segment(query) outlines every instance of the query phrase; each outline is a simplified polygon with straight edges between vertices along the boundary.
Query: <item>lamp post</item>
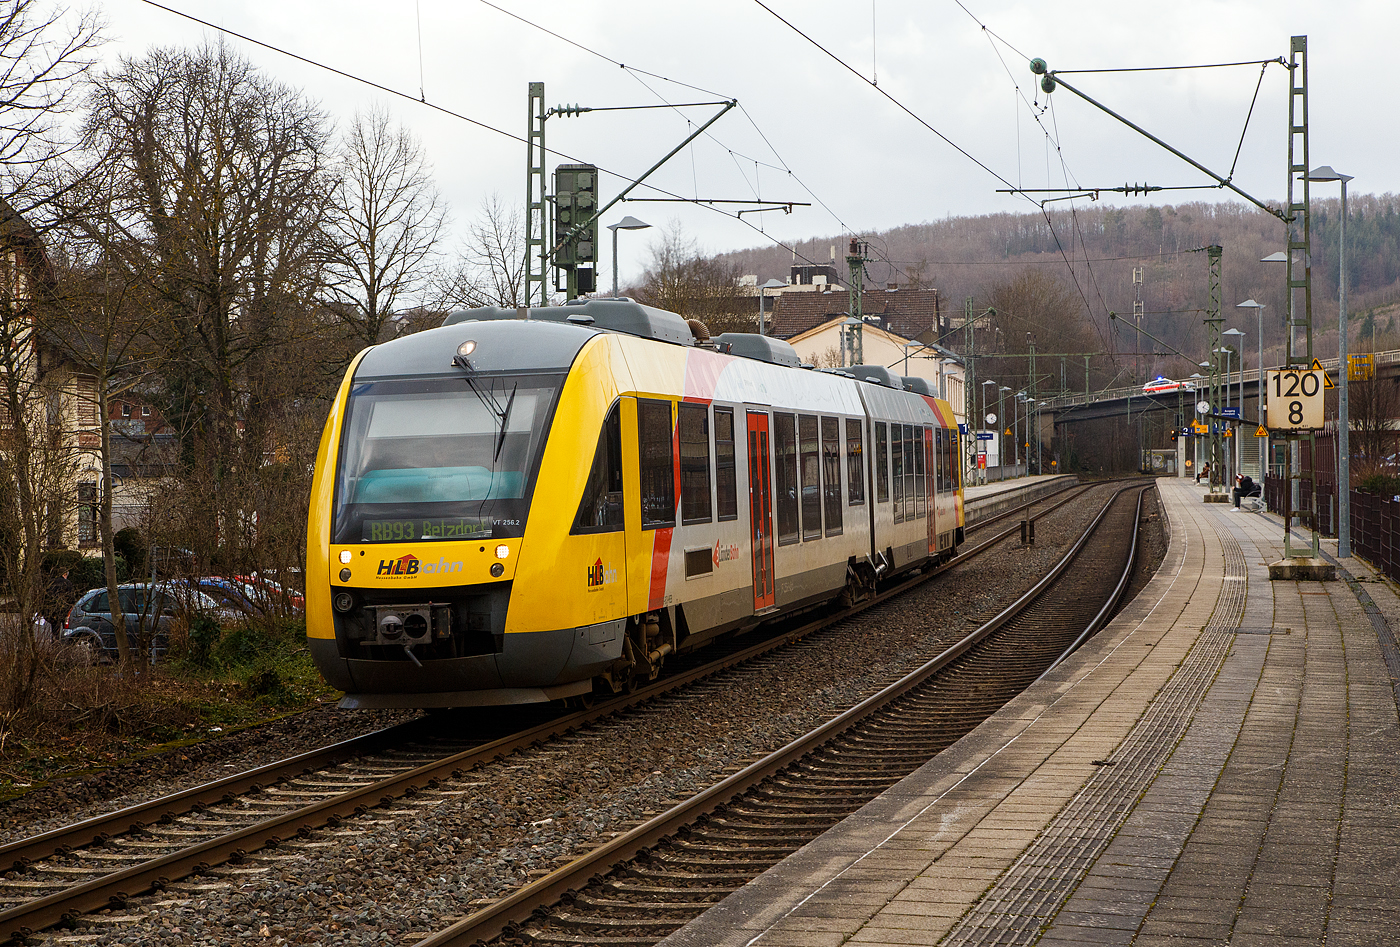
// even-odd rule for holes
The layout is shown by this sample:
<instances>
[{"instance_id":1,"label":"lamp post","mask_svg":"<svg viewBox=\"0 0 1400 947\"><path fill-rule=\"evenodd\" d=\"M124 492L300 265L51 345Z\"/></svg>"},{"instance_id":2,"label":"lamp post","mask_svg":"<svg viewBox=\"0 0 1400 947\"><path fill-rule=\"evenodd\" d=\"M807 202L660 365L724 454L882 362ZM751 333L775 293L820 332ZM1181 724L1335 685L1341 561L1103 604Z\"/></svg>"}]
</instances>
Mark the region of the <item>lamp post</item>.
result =
<instances>
[{"instance_id":1,"label":"lamp post","mask_svg":"<svg viewBox=\"0 0 1400 947\"><path fill-rule=\"evenodd\" d=\"M998 386L998 410L999 424L997 440L999 446L998 451L998 465L1003 468L1002 473L1002 479L1005 479L1004 469L1005 461L1005 431L1010 431L1011 427L1005 425L1003 402L1005 393L1010 392L1011 388L1007 386Z\"/></svg>"},{"instance_id":2,"label":"lamp post","mask_svg":"<svg viewBox=\"0 0 1400 947\"><path fill-rule=\"evenodd\" d=\"M1231 456L1232 468L1237 475L1243 472L1242 465L1243 458L1240 446L1240 439L1243 429L1242 424L1244 415L1243 408L1243 350L1242 345L1245 333L1232 327L1222 332L1222 337L1228 337L1234 352L1240 357L1237 359L1239 376L1238 403L1239 423L1235 427L1234 449L1228 452ZM1229 376L1227 371L1227 393L1229 385Z\"/></svg>"},{"instance_id":3,"label":"lamp post","mask_svg":"<svg viewBox=\"0 0 1400 947\"><path fill-rule=\"evenodd\" d=\"M785 287L787 284L780 280L773 278L759 286L759 335L762 336L766 335L765 326L764 310L765 290Z\"/></svg>"},{"instance_id":4,"label":"lamp post","mask_svg":"<svg viewBox=\"0 0 1400 947\"><path fill-rule=\"evenodd\" d=\"M1021 457L1020 453L1022 446L1021 434L1023 421L1021 415L1021 409L1018 405L1027 405L1029 400L1025 392L1023 391L1017 393L1016 398L1018 403L1017 416L1017 425L1013 428L1016 432L1016 463L1019 465ZM1029 414L1029 410L1027 406L1026 413L1026 421L1028 422ZM1026 472L1029 473L1028 460L1027 456L1027 468Z\"/></svg>"},{"instance_id":5,"label":"lamp post","mask_svg":"<svg viewBox=\"0 0 1400 947\"><path fill-rule=\"evenodd\" d=\"M908 365L909 354L911 348L915 349L923 347L924 343L914 340L903 343L904 356L903 360L904 364L902 374L906 376L909 374Z\"/></svg>"},{"instance_id":6,"label":"lamp post","mask_svg":"<svg viewBox=\"0 0 1400 947\"><path fill-rule=\"evenodd\" d=\"M1192 384L1192 397L1190 415L1193 422L1196 420L1195 399L1206 379L1201 373L1195 372L1190 377ZM1195 434L1193 426L1191 441L1195 467L1199 472L1201 461L1201 455L1199 439Z\"/></svg>"},{"instance_id":7,"label":"lamp post","mask_svg":"<svg viewBox=\"0 0 1400 947\"><path fill-rule=\"evenodd\" d=\"M1265 390L1264 365L1262 357L1262 312L1265 306L1251 298L1242 303L1237 304L1237 308L1255 309L1257 315L1258 351L1258 400L1257 404L1258 424L1262 429L1264 421L1264 402ZM1262 486L1267 472L1268 437L1257 438L1259 445L1259 479Z\"/></svg>"},{"instance_id":8,"label":"lamp post","mask_svg":"<svg viewBox=\"0 0 1400 947\"><path fill-rule=\"evenodd\" d=\"M641 221L629 215L614 224L607 225L608 229L612 231L612 258L613 268L612 297L618 297L618 240L617 235L619 230L637 230L650 228L652 225Z\"/></svg>"},{"instance_id":9,"label":"lamp post","mask_svg":"<svg viewBox=\"0 0 1400 947\"><path fill-rule=\"evenodd\" d=\"M1320 182L1339 181L1341 186L1339 249L1339 330L1338 403L1338 558L1348 558L1351 554L1349 514L1350 508L1348 361L1347 272L1345 256L1347 212L1346 200L1347 183L1354 178L1325 165L1312 171L1306 176L1306 180Z\"/></svg>"}]
</instances>

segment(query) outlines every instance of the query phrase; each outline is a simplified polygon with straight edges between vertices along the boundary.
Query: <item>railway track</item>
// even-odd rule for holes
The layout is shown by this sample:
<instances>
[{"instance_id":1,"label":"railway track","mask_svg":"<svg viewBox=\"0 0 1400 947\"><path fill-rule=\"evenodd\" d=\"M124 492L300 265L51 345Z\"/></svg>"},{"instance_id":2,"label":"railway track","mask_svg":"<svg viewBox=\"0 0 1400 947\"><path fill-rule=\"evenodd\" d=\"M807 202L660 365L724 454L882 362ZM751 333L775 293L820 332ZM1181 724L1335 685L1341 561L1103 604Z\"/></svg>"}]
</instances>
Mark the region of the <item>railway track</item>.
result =
<instances>
[{"instance_id":1,"label":"railway track","mask_svg":"<svg viewBox=\"0 0 1400 947\"><path fill-rule=\"evenodd\" d=\"M828 829L960 738L1073 650L1110 616L1132 573L1144 486L1120 490L1052 573L1004 611L918 670L786 747L530 885L418 943L419 947L455 947L492 941L503 944L572 945L587 943L649 947Z\"/></svg>"},{"instance_id":2,"label":"railway track","mask_svg":"<svg viewBox=\"0 0 1400 947\"><path fill-rule=\"evenodd\" d=\"M422 721L389 729L1 847L0 865L10 868L0 880L0 935L20 941L52 925L73 925L82 913L123 905L130 899L225 862L238 862L251 853L367 813L371 808L416 795L451 792L440 787L486 762L551 739L785 645L897 595L989 549L1024 527L1018 524L991 533L991 524L1014 517L1040 518L1083 494L1085 487L1010 510L979 525L975 532L982 540L945 565L887 588L873 599L837 615L799 622L776 637L677 672L631 695L472 746L436 740Z\"/></svg>"}]
</instances>

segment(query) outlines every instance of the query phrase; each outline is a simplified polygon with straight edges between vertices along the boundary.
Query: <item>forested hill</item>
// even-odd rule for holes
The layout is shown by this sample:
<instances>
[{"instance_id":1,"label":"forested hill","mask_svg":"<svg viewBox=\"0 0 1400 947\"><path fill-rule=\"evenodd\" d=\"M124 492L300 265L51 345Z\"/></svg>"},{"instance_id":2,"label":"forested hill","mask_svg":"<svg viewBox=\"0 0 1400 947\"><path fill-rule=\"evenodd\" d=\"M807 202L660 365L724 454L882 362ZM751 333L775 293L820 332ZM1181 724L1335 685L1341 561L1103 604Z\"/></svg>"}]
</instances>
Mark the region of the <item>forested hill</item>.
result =
<instances>
[{"instance_id":1,"label":"forested hill","mask_svg":"<svg viewBox=\"0 0 1400 947\"><path fill-rule=\"evenodd\" d=\"M1228 324L1248 330L1247 352L1255 349L1255 313L1233 309L1249 297L1265 304L1265 348L1282 346L1285 267L1259 261L1285 246L1285 224L1263 211L1245 203L1190 203L1170 206L1113 207L1097 204L1071 210L1055 204L1049 212L956 218L910 225L862 237L871 243L867 285L882 286L889 282L939 288L947 306L960 310L969 295L979 309L1007 296L1007 289L1032 269L1060 284L1077 312L1063 315L1073 321L1087 314L1093 321L1093 334L1112 351L1131 352L1135 342L1109 329L1107 310L1130 316L1134 307L1133 268L1143 269L1144 328L1180 347L1201 339L1201 314L1208 302L1207 254L1193 250L1212 244L1222 245L1222 304ZM1384 338L1396 329L1394 314L1400 303L1400 195L1348 195L1348 256L1350 325L1355 343L1396 347ZM1338 274L1339 199L1313 199L1314 313L1318 354L1335 354ZM784 248L766 247L725 254L721 259L762 280L786 277L794 256ZM807 239L796 246L797 256L818 263L829 263L834 246L839 272L846 273L847 236Z\"/></svg>"}]
</instances>

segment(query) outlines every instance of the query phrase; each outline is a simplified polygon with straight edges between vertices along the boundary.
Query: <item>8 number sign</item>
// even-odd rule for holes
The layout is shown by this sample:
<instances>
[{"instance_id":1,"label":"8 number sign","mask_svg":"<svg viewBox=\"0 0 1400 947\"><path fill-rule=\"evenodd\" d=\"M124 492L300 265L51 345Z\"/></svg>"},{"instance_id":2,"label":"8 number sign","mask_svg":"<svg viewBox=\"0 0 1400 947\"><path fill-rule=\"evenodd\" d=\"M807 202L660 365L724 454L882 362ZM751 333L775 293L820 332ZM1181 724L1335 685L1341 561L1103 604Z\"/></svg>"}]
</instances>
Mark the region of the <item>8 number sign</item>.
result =
<instances>
[{"instance_id":1,"label":"8 number sign","mask_svg":"<svg viewBox=\"0 0 1400 947\"><path fill-rule=\"evenodd\" d=\"M1324 372L1320 370L1286 369L1266 372L1267 405L1266 410L1266 423L1269 430L1288 431L1322 429L1324 414Z\"/></svg>"}]
</instances>

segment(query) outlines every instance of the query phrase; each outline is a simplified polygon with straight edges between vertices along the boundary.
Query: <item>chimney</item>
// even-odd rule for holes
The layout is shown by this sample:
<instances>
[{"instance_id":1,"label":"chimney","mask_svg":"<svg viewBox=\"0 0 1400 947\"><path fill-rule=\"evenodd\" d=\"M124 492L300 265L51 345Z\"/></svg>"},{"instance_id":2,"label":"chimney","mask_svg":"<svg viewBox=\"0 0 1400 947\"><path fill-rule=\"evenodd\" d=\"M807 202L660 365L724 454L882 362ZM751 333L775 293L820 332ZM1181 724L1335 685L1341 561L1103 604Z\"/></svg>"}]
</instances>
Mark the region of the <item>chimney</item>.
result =
<instances>
[{"instance_id":1,"label":"chimney","mask_svg":"<svg viewBox=\"0 0 1400 947\"><path fill-rule=\"evenodd\" d=\"M887 282L886 287L886 292L896 292L898 289L898 282Z\"/></svg>"}]
</instances>

